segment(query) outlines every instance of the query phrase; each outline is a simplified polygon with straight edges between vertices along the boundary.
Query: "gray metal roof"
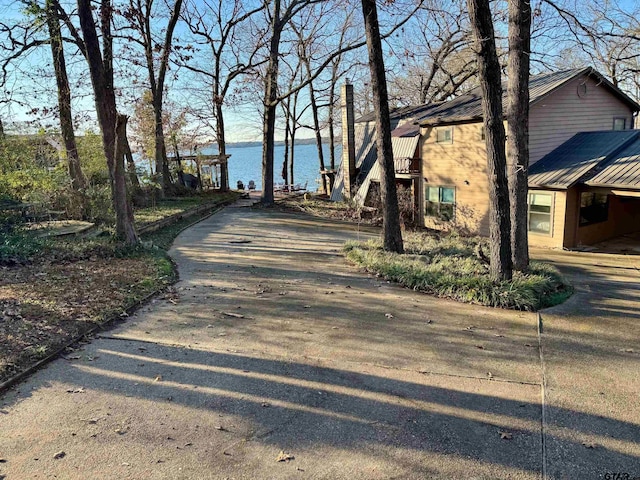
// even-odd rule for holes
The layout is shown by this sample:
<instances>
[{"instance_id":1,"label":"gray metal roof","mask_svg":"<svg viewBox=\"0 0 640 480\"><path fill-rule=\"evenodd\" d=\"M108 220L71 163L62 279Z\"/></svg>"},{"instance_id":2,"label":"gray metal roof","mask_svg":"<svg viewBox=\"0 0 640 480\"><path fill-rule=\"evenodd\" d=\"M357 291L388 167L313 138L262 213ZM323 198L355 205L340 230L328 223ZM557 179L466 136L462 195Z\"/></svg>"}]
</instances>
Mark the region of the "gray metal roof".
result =
<instances>
[{"instance_id":1,"label":"gray metal roof","mask_svg":"<svg viewBox=\"0 0 640 480\"><path fill-rule=\"evenodd\" d=\"M417 118L426 114L426 112L433 108L447 102L436 102L417 106L413 106L390 108L390 118L393 120L399 120L411 117ZM355 123L371 122L375 122L375 112L371 111L363 115L355 120Z\"/></svg>"},{"instance_id":2,"label":"gray metal roof","mask_svg":"<svg viewBox=\"0 0 640 480\"><path fill-rule=\"evenodd\" d=\"M355 146L356 166L358 173L355 183L359 185L363 185L367 176L376 163L377 155L375 120L365 120L369 117L361 117L355 124ZM427 110L434 107L434 104L401 109L400 115L396 109L395 114L391 115L391 122L394 157L396 157L396 143L395 137L407 137L416 143L412 148L415 150L419 136L419 127L413 124L416 113L423 113ZM333 201L342 201L344 193L344 173L342 169L342 161L336 173L334 185L330 198ZM406 146L399 144L400 153L407 157L413 157L414 152L407 156L404 151L411 148L410 143Z\"/></svg>"},{"instance_id":3,"label":"gray metal roof","mask_svg":"<svg viewBox=\"0 0 640 480\"><path fill-rule=\"evenodd\" d=\"M591 186L598 186L615 188L636 189L640 190L640 132L635 140L614 156L596 169L597 173L584 183Z\"/></svg>"},{"instance_id":4,"label":"gray metal roof","mask_svg":"<svg viewBox=\"0 0 640 480\"><path fill-rule=\"evenodd\" d=\"M618 154L640 137L640 131L636 130L587 132L577 134L548 154L529 168L529 187L544 187L566 189L579 182L590 184L593 175L600 171L597 167L603 167L616 159Z\"/></svg>"},{"instance_id":5,"label":"gray metal roof","mask_svg":"<svg viewBox=\"0 0 640 480\"><path fill-rule=\"evenodd\" d=\"M435 108L430 109L417 119L417 123L423 126L478 121L482 120L482 99L479 87L466 94L460 96L450 101L440 104ZM594 77L612 92L636 111L640 110L640 106L634 101L607 80L599 73L591 67L567 70L531 76L529 84L530 104L536 103L566 83L575 78L588 75ZM503 82L503 109L507 106L506 82Z\"/></svg>"}]
</instances>

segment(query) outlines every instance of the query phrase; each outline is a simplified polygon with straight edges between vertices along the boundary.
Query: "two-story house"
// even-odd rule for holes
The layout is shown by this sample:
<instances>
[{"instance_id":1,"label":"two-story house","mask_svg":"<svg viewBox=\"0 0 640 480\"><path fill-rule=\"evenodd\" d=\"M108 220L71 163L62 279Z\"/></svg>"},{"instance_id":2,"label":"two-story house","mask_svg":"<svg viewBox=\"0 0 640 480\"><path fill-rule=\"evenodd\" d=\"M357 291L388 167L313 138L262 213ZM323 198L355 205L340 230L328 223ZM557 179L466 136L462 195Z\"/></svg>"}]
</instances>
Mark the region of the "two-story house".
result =
<instances>
[{"instance_id":1,"label":"two-story house","mask_svg":"<svg viewBox=\"0 0 640 480\"><path fill-rule=\"evenodd\" d=\"M630 130L640 106L591 67L532 76L530 82L530 129L529 134L530 168L528 221L531 245L558 247L573 247L580 244L589 244L640 229L640 131ZM479 88L450 101L402 111L392 133L398 183L408 175L399 171L400 156L408 156L409 138L416 144L410 176L420 225L441 230L458 230L464 233L488 235L489 199L486 148L482 118L481 96ZM369 135L366 161L360 163L364 167L358 172L361 180L354 198L361 203L367 199L371 186L379 179L379 168L375 161L374 135ZM372 129L371 121L356 123L356 130L365 123ZM396 152L396 146L404 143L403 151ZM506 93L502 101L506 107Z\"/></svg>"}]
</instances>

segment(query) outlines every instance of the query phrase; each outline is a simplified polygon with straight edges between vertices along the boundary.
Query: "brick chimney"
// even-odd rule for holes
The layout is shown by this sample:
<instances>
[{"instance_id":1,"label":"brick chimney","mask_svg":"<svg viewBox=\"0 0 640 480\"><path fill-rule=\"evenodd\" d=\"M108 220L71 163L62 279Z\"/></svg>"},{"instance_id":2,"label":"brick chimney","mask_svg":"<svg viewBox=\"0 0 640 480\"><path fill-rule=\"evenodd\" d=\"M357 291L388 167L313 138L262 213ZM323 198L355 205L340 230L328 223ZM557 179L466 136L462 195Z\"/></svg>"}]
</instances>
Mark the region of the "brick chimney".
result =
<instances>
[{"instance_id":1,"label":"brick chimney","mask_svg":"<svg viewBox=\"0 0 640 480\"><path fill-rule=\"evenodd\" d=\"M353 86L348 81L341 87L342 131L342 161L344 181L344 199L351 199L353 195L352 188L354 185L356 175L355 154L355 138L354 115L354 99Z\"/></svg>"}]
</instances>

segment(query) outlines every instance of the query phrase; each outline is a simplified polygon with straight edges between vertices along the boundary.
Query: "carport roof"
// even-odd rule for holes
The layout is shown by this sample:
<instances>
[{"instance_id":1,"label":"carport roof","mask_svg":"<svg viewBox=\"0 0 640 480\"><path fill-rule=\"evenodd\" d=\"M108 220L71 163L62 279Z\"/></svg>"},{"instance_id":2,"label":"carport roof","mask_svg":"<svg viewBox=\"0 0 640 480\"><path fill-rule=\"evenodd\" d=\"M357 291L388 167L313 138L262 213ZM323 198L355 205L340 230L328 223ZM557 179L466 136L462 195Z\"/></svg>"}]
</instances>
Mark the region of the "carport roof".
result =
<instances>
[{"instance_id":1,"label":"carport roof","mask_svg":"<svg viewBox=\"0 0 640 480\"><path fill-rule=\"evenodd\" d=\"M595 186L640 189L640 130L626 130L624 131L608 131L579 133L541 159L529 168L529 187L541 187L566 189L578 183Z\"/></svg>"}]
</instances>

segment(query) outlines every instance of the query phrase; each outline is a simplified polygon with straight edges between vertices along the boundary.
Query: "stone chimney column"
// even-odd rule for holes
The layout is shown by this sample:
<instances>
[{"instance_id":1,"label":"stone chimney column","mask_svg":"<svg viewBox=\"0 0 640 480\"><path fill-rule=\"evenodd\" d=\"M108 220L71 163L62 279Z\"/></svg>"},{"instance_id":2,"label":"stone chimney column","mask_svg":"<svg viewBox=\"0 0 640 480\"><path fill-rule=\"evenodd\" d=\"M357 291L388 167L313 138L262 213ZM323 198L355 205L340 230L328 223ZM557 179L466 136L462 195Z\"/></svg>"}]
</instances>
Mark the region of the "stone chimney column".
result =
<instances>
[{"instance_id":1,"label":"stone chimney column","mask_svg":"<svg viewBox=\"0 0 640 480\"><path fill-rule=\"evenodd\" d=\"M342 133L342 160L344 184L344 199L351 199L353 195L352 188L355 181L356 174L355 155L355 138L354 115L354 99L353 86L347 82L341 88Z\"/></svg>"}]
</instances>

